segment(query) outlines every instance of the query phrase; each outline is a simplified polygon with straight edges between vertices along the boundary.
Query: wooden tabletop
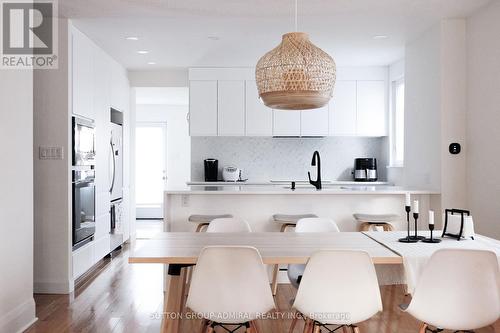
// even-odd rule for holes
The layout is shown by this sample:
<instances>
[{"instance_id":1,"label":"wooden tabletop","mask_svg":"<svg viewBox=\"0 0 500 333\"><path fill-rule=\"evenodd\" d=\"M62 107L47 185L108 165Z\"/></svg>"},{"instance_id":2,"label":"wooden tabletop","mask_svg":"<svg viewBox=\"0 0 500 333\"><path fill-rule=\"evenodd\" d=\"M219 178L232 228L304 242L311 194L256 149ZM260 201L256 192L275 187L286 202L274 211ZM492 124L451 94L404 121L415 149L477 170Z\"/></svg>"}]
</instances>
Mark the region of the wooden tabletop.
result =
<instances>
[{"instance_id":1,"label":"wooden tabletop","mask_svg":"<svg viewBox=\"0 0 500 333\"><path fill-rule=\"evenodd\" d=\"M167 233L160 233L153 239L142 241L130 254L129 263L191 264L195 264L201 249L207 246L252 246L258 249L265 264L304 264L314 252L327 249L356 250L366 251L372 258L374 264L402 264L402 259L399 255L360 232L318 233L269 232L255 233L203 233L181 232L169 232Z\"/></svg>"}]
</instances>

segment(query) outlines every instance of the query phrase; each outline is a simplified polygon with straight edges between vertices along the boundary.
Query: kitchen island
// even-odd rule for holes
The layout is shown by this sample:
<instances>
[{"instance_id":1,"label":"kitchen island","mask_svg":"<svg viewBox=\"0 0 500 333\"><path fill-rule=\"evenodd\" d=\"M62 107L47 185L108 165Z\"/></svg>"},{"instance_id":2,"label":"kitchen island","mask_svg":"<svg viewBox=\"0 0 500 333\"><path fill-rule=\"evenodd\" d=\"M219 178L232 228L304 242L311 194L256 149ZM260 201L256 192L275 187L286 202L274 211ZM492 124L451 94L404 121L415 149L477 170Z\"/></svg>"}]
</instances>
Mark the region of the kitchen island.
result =
<instances>
[{"instance_id":1,"label":"kitchen island","mask_svg":"<svg viewBox=\"0 0 500 333\"><path fill-rule=\"evenodd\" d=\"M380 185L376 186L360 185L348 185L344 186L332 185L325 186L321 191L309 185L298 185L294 191L289 185L264 186L238 185L233 186L188 186L181 188L166 190L164 196L165 231L195 231L197 225L188 221L188 216L195 214L230 214L248 221L253 231L259 232L280 230L281 225L272 220L272 214L299 214L312 213L322 217L328 217L334 219L341 231L356 231L358 227L352 213L383 214L397 214L401 216L401 220L394 224L395 230L406 230L404 205L406 193L410 193L413 200L419 200L421 215L419 222L419 227L425 230L429 208L440 212L440 193L436 191L410 189L401 187Z\"/></svg>"}]
</instances>

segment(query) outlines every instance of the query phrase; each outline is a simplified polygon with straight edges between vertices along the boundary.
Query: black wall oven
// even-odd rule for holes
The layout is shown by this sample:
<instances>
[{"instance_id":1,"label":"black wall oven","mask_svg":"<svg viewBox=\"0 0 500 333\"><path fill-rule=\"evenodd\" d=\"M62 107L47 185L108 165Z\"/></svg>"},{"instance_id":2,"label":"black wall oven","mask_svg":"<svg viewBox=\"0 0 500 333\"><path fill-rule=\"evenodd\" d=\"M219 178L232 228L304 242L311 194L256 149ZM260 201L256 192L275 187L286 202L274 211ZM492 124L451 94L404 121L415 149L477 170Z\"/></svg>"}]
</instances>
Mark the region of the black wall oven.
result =
<instances>
[{"instance_id":1,"label":"black wall oven","mask_svg":"<svg viewBox=\"0 0 500 333\"><path fill-rule=\"evenodd\" d=\"M73 170L72 175L73 207L73 236L73 249L76 249L91 241L95 232L95 172L92 168L85 170Z\"/></svg>"}]
</instances>

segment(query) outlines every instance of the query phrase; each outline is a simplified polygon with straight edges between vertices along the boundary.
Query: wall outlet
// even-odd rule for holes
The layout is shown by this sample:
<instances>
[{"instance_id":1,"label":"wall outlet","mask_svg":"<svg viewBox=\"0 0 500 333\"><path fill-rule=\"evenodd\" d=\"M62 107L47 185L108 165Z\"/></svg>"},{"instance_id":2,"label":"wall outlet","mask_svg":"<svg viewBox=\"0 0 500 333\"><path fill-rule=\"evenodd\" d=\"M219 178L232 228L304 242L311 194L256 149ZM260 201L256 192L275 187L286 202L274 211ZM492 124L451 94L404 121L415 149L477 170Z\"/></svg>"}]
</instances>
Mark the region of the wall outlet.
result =
<instances>
[{"instance_id":1,"label":"wall outlet","mask_svg":"<svg viewBox=\"0 0 500 333\"><path fill-rule=\"evenodd\" d=\"M188 195L182 195L181 198L181 202L182 200L181 205L183 207L189 207L190 201L190 196Z\"/></svg>"},{"instance_id":2,"label":"wall outlet","mask_svg":"<svg viewBox=\"0 0 500 333\"><path fill-rule=\"evenodd\" d=\"M42 160L63 160L64 158L64 152L63 147L48 147L40 146L39 149L39 159Z\"/></svg>"}]
</instances>

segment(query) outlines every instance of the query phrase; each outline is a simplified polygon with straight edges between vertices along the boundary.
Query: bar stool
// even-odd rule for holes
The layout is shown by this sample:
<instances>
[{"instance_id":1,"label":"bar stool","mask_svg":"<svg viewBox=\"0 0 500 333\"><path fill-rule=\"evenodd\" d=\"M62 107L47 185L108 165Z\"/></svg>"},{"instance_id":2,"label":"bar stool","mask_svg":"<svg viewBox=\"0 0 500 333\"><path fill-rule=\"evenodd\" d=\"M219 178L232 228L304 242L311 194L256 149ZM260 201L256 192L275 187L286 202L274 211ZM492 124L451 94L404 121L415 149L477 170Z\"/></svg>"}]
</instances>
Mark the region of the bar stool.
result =
<instances>
[{"instance_id":1,"label":"bar stool","mask_svg":"<svg viewBox=\"0 0 500 333\"><path fill-rule=\"evenodd\" d=\"M203 228L208 226L211 221L218 218L231 218L234 216L230 214L210 215L204 215L198 214L196 215L191 215L188 217L188 221L197 224L196 232L201 232Z\"/></svg>"},{"instance_id":2,"label":"bar stool","mask_svg":"<svg viewBox=\"0 0 500 333\"><path fill-rule=\"evenodd\" d=\"M359 224L359 231L369 231L373 227L382 227L384 231L393 231L395 227L391 224L399 220L400 216L395 214L361 214L357 213L352 215Z\"/></svg>"},{"instance_id":3,"label":"bar stool","mask_svg":"<svg viewBox=\"0 0 500 333\"><path fill-rule=\"evenodd\" d=\"M300 219L309 218L317 218L318 216L314 214L298 214L294 215L286 214L273 214L273 221L277 223L281 224L280 232L285 232L287 228L291 227L295 227L297 223ZM277 292L277 280L279 268L279 265L274 265L273 269L272 278L272 291L274 297Z\"/></svg>"}]
</instances>

